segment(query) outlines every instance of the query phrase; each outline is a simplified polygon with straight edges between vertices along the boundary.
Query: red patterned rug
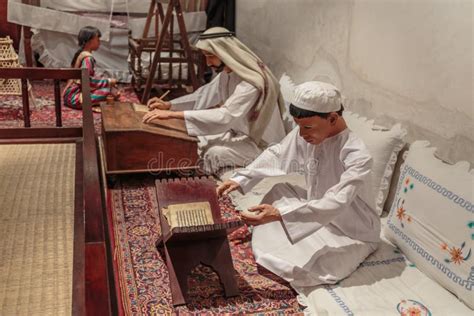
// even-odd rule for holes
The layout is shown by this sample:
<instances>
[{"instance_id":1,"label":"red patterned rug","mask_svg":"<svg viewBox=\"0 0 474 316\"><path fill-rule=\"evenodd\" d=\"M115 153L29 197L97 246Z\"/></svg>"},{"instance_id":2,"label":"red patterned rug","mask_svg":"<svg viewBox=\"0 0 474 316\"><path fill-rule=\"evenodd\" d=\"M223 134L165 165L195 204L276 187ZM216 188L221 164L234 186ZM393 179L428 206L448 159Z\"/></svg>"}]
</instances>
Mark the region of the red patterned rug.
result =
<instances>
[{"instance_id":1,"label":"red patterned rug","mask_svg":"<svg viewBox=\"0 0 474 316\"><path fill-rule=\"evenodd\" d=\"M33 81L31 83L34 100L30 100L31 123L32 127L51 126L55 125L54 86L51 80ZM23 117L22 100L21 96L6 96L0 95L0 127L23 127ZM62 106L62 116L63 126L82 126L82 111ZM120 101L139 102L133 90L128 86L123 85L118 87L122 92ZM97 132L100 132L100 126L101 118L100 113L94 113L94 120ZM63 87L65 83L61 84L61 92Z\"/></svg>"},{"instance_id":2,"label":"red patterned rug","mask_svg":"<svg viewBox=\"0 0 474 316\"><path fill-rule=\"evenodd\" d=\"M121 299L122 313L128 315L202 315L229 314L288 315L303 314L289 285L273 274L261 268L257 268L250 246L250 234L246 226L233 232L229 237L234 266L237 272L236 276L241 296L225 298L218 277L209 267L197 266L189 278L190 300L187 305L173 308L166 265L160 252L156 249L155 244L160 234L160 229L154 183L151 177L118 180L109 191L109 219L113 226L114 258L118 273L117 278L121 288ZM219 201L224 217L235 217L236 212L229 198L224 198Z\"/></svg>"}]
</instances>

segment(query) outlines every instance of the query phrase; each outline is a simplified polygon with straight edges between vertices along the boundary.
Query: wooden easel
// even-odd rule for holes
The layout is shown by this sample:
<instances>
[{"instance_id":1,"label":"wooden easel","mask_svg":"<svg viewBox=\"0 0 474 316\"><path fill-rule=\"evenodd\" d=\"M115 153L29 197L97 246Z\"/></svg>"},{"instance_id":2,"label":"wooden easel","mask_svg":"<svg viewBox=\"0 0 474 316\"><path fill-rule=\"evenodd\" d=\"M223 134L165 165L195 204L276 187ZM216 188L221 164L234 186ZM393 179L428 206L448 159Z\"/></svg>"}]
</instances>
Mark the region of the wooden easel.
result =
<instances>
[{"instance_id":1,"label":"wooden easel","mask_svg":"<svg viewBox=\"0 0 474 316\"><path fill-rule=\"evenodd\" d=\"M143 34L143 38L147 38L151 23L152 18L155 17L155 33L158 37L155 48L155 52L146 83L145 90L142 96L141 102L145 104L149 98L156 72L158 63L161 57L160 55L165 45L165 40L167 40L170 57L166 60L170 62L170 74L171 72L171 62L179 62L186 61L188 66L188 75L190 76L193 89L197 89L199 85L194 67L192 56L192 51L189 42L184 21L182 8L179 0L169 0L166 15L164 12L162 4L163 0L151 0L151 4L149 10ZM180 32L180 42L184 52L184 58L176 57L172 57L174 49L173 32L173 12L175 12ZM162 24L158 23L161 19Z\"/></svg>"},{"instance_id":2,"label":"wooden easel","mask_svg":"<svg viewBox=\"0 0 474 316\"><path fill-rule=\"evenodd\" d=\"M188 288L187 278L193 268L201 263L210 267L217 273L223 286L227 297L239 295L239 291L235 278L236 273L233 266L227 234L243 224L240 220L228 222L222 221L215 189L216 185L214 180L205 177L199 178L190 178L163 180L157 180L156 185L161 231L161 237L157 242L157 246L164 248L168 270L173 304L174 306L186 304ZM166 219L163 215L161 209L172 204L199 202L209 202L215 224L190 227L177 227L170 229Z\"/></svg>"}]
</instances>

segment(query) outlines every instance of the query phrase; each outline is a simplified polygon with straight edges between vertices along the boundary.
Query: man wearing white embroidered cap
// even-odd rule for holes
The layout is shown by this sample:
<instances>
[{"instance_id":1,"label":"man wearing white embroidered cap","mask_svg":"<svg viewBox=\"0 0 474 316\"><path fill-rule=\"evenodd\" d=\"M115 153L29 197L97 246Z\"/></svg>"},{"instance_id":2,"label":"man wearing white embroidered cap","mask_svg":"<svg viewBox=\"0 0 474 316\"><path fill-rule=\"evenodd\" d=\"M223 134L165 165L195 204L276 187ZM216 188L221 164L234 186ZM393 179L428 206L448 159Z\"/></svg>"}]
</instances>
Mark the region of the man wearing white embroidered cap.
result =
<instances>
[{"instance_id":1,"label":"man wearing white embroidered cap","mask_svg":"<svg viewBox=\"0 0 474 316\"><path fill-rule=\"evenodd\" d=\"M150 100L148 104L150 108L155 109L144 116L143 120L148 123L155 119L164 119L175 118L184 120L189 135L198 136L200 141L199 147L204 163L204 169L209 172L214 172L225 166L242 166L256 158L268 144L279 142L285 135L283 124L280 111L284 106L279 87L279 83L265 64L247 47L235 37L233 33L222 27L215 27L205 31L200 37L196 45L205 55L207 64L218 72L217 76L208 84L203 86L191 94L175 99L170 102L165 102L155 98Z\"/></svg>"},{"instance_id":2,"label":"man wearing white embroidered cap","mask_svg":"<svg viewBox=\"0 0 474 316\"><path fill-rule=\"evenodd\" d=\"M295 89L294 98L290 107L290 112L298 126L278 144L268 148L253 162L244 169L236 172L233 176L218 187L218 195L225 194L237 189L247 192L264 177L284 175L293 172L305 172L306 189L285 183L276 184L262 199L261 204L242 212L242 218L249 224L255 226L252 235L252 247L257 263L285 279L300 292L309 287L321 284L333 284L351 274L364 259L378 247L380 228L380 221L375 211L360 198L359 192L371 171L371 157L362 141L348 129L342 115L343 110L341 94L337 88L330 84L315 81L301 84Z\"/></svg>"}]
</instances>

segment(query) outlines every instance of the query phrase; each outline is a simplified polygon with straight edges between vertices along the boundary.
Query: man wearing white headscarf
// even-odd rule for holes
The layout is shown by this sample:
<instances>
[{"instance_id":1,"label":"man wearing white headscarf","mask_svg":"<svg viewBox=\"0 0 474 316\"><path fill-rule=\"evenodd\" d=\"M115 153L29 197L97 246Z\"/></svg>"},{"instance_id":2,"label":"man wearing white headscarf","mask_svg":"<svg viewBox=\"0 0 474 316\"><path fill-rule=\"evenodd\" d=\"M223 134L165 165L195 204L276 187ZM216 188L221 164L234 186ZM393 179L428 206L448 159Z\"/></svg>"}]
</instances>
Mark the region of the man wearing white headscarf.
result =
<instances>
[{"instance_id":1,"label":"man wearing white headscarf","mask_svg":"<svg viewBox=\"0 0 474 316\"><path fill-rule=\"evenodd\" d=\"M364 259L376 249L379 241L380 223L377 213L360 198L359 193L371 171L371 157L362 141L348 129L342 115L343 108L340 91L332 85L321 82L307 82L295 88L294 99L290 107L290 112L298 126L278 144L268 148L253 162L244 169L236 172L233 176L218 187L218 195L225 194L237 189L247 192L264 177L279 176L293 172L305 172L306 189L286 183L276 184L263 198L261 204L242 212L242 218L249 224L254 226L252 234L252 246L257 263L285 279L298 291L302 292L305 288L322 284L333 284L351 274Z\"/></svg>"},{"instance_id":2,"label":"man wearing white headscarf","mask_svg":"<svg viewBox=\"0 0 474 316\"><path fill-rule=\"evenodd\" d=\"M266 146L280 141L285 135L280 109L284 109L278 83L272 73L259 58L247 47L236 38L233 33L222 27L215 27L203 32L196 46L205 54L207 64L218 72L217 76L208 84L201 87L193 93L167 102L154 98L148 102L148 106L155 109L144 116L144 122L150 122L155 119L164 119L173 118L184 119L188 134L200 138L199 147L206 171L213 172L224 166L242 166L256 158Z\"/></svg>"}]
</instances>

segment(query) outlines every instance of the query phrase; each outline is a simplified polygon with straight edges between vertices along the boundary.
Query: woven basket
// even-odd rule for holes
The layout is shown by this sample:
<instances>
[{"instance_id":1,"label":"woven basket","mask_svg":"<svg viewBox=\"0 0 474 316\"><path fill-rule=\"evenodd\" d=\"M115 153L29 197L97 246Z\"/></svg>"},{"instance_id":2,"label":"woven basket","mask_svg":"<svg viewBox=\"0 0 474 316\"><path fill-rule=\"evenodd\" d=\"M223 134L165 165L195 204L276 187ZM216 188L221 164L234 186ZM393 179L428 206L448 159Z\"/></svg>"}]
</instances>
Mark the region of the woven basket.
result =
<instances>
[{"instance_id":1,"label":"woven basket","mask_svg":"<svg viewBox=\"0 0 474 316\"><path fill-rule=\"evenodd\" d=\"M0 67L8 68L21 67L18 61L18 56L14 50L12 46L13 42L8 35L6 38L0 38ZM21 83L19 79L0 79L0 95L21 95Z\"/></svg>"}]
</instances>

